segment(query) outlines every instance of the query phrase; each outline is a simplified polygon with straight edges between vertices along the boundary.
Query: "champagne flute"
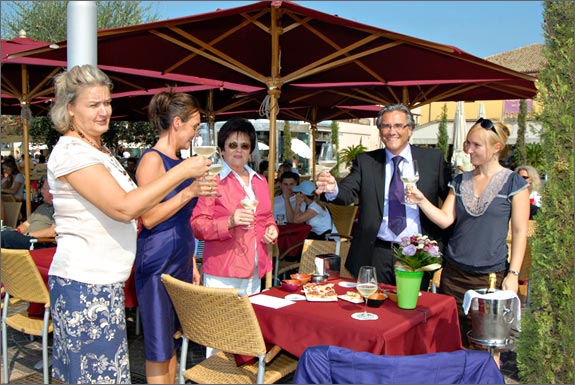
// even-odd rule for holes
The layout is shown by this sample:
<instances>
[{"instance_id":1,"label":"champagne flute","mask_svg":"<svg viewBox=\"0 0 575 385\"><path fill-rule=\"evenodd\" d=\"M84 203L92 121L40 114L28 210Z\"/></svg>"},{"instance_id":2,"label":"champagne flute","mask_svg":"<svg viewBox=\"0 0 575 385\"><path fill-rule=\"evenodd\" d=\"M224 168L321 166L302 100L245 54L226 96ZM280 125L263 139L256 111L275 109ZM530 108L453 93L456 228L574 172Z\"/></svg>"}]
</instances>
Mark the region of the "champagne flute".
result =
<instances>
[{"instance_id":1,"label":"champagne flute","mask_svg":"<svg viewBox=\"0 0 575 385\"><path fill-rule=\"evenodd\" d=\"M246 196L246 197L241 200L241 202L240 202L244 209L249 210L253 210L253 211L255 215L256 208L258 204L259 203L257 199ZM245 229L251 229L255 226L252 224L245 226Z\"/></svg>"},{"instance_id":2,"label":"champagne flute","mask_svg":"<svg viewBox=\"0 0 575 385\"><path fill-rule=\"evenodd\" d=\"M419 179L419 173L417 160L413 159L412 161L413 169L413 173L409 172L409 167L401 169L401 179L404 184L404 190L407 194L407 189L414 188ZM404 203L408 205L413 205L406 197Z\"/></svg>"},{"instance_id":3,"label":"champagne flute","mask_svg":"<svg viewBox=\"0 0 575 385\"><path fill-rule=\"evenodd\" d=\"M362 266L359 271L356 289L365 299L364 311L359 313L352 314L352 317L359 320L375 320L379 317L375 314L367 313L367 306L368 296L376 292L378 287L377 282L376 274L376 270L374 266Z\"/></svg>"}]
</instances>

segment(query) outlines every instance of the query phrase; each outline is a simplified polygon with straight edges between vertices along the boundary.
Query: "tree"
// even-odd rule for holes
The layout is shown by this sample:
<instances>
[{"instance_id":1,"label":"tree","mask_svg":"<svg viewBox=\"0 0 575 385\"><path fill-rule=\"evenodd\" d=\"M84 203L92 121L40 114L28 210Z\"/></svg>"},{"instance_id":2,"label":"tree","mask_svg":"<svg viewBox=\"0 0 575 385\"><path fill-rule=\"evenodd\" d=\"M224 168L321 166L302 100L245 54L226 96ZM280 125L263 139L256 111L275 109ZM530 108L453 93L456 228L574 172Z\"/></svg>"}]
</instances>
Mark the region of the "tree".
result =
<instances>
[{"instance_id":1,"label":"tree","mask_svg":"<svg viewBox=\"0 0 575 385\"><path fill-rule=\"evenodd\" d=\"M291 140L291 132L290 125L289 121L284 121L283 132L284 149L283 154L283 160L286 161L292 162L292 160L295 155L291 148L292 147Z\"/></svg>"},{"instance_id":2,"label":"tree","mask_svg":"<svg viewBox=\"0 0 575 385\"><path fill-rule=\"evenodd\" d=\"M342 162L344 162L346 167L351 167L353 161L357 155L366 151L367 151L367 147L363 145L360 138L360 142L358 146L352 145L347 147L341 150L338 157Z\"/></svg>"},{"instance_id":3,"label":"tree","mask_svg":"<svg viewBox=\"0 0 575 385\"><path fill-rule=\"evenodd\" d=\"M517 152L518 160L518 165L522 165L526 164L527 160L526 148L525 143L526 126L527 108L527 104L525 100L520 100L519 107L519 111L517 119L518 129L517 135L517 139L515 149Z\"/></svg>"},{"instance_id":4,"label":"tree","mask_svg":"<svg viewBox=\"0 0 575 385\"><path fill-rule=\"evenodd\" d=\"M334 145L336 153L337 155L339 152L339 125L337 121L333 120L331 122L331 140L333 145ZM336 178L339 174L339 170L340 162L339 156L337 156L337 164L335 168L331 172Z\"/></svg>"},{"instance_id":5,"label":"tree","mask_svg":"<svg viewBox=\"0 0 575 385\"><path fill-rule=\"evenodd\" d=\"M67 7L68 1L3 1L1 13L1 34L3 39L11 39L17 36L21 29L25 30L28 37L41 41L54 42L62 41L67 39ZM105 29L140 24L158 20L159 16L153 11L151 5L146 5L141 1L96 1L97 17L97 29Z\"/></svg>"},{"instance_id":6,"label":"tree","mask_svg":"<svg viewBox=\"0 0 575 385\"><path fill-rule=\"evenodd\" d=\"M445 103L442 109L441 118L439 126L437 138L438 138L437 145L440 150L444 153L444 159L447 161L449 157L449 136L447 130L447 106Z\"/></svg>"},{"instance_id":7,"label":"tree","mask_svg":"<svg viewBox=\"0 0 575 385\"><path fill-rule=\"evenodd\" d=\"M3 1L1 11L1 30L2 38L10 39L18 36L19 30L24 29L28 37L41 41L56 42L67 40L67 7L68 1ZM96 1L97 29L105 29L139 24L159 20L158 15L152 10L150 5L145 5L140 1ZM124 122L113 122L108 133L102 137L104 141L110 148L115 148L118 141L123 140L127 142L139 142L151 145L150 138L155 138L155 133L147 122L128 123ZM33 142L46 143L50 148L57 142L59 134L53 130L51 120L47 117L36 117L32 119L30 130L30 136ZM118 126L124 126L121 130L117 129Z\"/></svg>"},{"instance_id":8,"label":"tree","mask_svg":"<svg viewBox=\"0 0 575 385\"><path fill-rule=\"evenodd\" d=\"M542 123L542 164L548 178L543 191L541 209L537 217L537 228L532 240L533 263L530 274L531 305L522 316L522 330L517 341L517 361L521 383L573 383L574 379L574 325L573 302L574 298L573 227L574 212L573 199L574 177L574 139L573 135L574 119L574 36L575 32L574 1L556 1L544 2L544 29L545 43L544 52L547 62L539 75L537 99L542 108L538 118Z\"/></svg>"}]
</instances>

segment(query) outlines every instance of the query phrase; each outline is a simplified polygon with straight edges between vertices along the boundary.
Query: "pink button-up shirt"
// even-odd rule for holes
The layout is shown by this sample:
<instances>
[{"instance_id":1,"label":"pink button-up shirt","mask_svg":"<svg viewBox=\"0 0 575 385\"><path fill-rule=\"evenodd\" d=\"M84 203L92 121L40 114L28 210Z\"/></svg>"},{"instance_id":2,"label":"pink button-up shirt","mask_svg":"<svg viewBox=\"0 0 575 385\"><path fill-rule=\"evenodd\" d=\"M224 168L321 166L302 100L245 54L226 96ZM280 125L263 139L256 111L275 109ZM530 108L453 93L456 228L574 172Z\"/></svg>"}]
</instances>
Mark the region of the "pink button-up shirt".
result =
<instances>
[{"instance_id":1,"label":"pink button-up shirt","mask_svg":"<svg viewBox=\"0 0 575 385\"><path fill-rule=\"evenodd\" d=\"M276 225L273 215L273 210L267 182L261 175L253 175L252 180L252 188L259 203L256 209L254 228L245 230L245 226L236 226L228 229L228 220L235 210L242 207L240 202L246 195L245 191L239 180L231 172L222 179L218 181L218 193L222 197L200 197L194 209L191 222L195 237L205 242L204 246L202 268L203 272L214 276L249 279L253 274L255 266L255 253L257 249L258 261L258 274L261 279L267 272L272 270L272 263L268 253L267 245L263 241L265 230L269 225Z\"/></svg>"}]
</instances>

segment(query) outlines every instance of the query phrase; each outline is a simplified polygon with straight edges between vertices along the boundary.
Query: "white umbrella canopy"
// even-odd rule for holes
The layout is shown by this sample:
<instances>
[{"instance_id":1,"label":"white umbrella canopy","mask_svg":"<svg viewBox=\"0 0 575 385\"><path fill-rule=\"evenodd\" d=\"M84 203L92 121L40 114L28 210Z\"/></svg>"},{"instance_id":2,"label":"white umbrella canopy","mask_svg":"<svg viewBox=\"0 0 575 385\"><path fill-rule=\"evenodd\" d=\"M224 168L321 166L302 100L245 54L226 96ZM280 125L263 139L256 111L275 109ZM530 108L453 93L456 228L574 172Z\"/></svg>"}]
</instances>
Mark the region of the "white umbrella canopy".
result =
<instances>
[{"instance_id":1,"label":"white umbrella canopy","mask_svg":"<svg viewBox=\"0 0 575 385\"><path fill-rule=\"evenodd\" d=\"M487 117L486 116L485 107L483 103L480 103L478 109L478 119Z\"/></svg>"},{"instance_id":2,"label":"white umbrella canopy","mask_svg":"<svg viewBox=\"0 0 575 385\"><path fill-rule=\"evenodd\" d=\"M457 102L453 127L453 147L454 153L458 151L463 151L463 144L466 139L467 131L467 123L465 118L464 107L464 103L461 101Z\"/></svg>"},{"instance_id":3,"label":"white umbrella canopy","mask_svg":"<svg viewBox=\"0 0 575 385\"><path fill-rule=\"evenodd\" d=\"M291 141L291 150L299 156L306 159L311 159L312 155L312 151L310 147L306 143L301 140L297 138L292 138Z\"/></svg>"}]
</instances>

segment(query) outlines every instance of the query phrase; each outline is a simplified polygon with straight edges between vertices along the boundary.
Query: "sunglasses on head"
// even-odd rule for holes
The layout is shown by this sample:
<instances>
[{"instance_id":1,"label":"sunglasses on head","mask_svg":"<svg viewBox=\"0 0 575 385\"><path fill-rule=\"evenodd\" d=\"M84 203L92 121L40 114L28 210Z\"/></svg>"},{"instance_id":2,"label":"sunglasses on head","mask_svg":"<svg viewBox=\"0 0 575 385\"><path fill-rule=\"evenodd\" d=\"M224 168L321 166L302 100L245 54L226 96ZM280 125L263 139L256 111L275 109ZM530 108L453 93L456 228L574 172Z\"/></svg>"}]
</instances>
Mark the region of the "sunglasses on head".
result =
<instances>
[{"instance_id":1,"label":"sunglasses on head","mask_svg":"<svg viewBox=\"0 0 575 385\"><path fill-rule=\"evenodd\" d=\"M251 147L252 146L248 143L242 143L239 145L242 150L249 150ZM227 144L230 149L235 149L238 147L238 143L236 142L231 142Z\"/></svg>"},{"instance_id":2,"label":"sunglasses on head","mask_svg":"<svg viewBox=\"0 0 575 385\"><path fill-rule=\"evenodd\" d=\"M482 128L493 131L497 136L498 134L496 130L492 121L488 119L480 118L474 123L476 124L480 124Z\"/></svg>"}]
</instances>

